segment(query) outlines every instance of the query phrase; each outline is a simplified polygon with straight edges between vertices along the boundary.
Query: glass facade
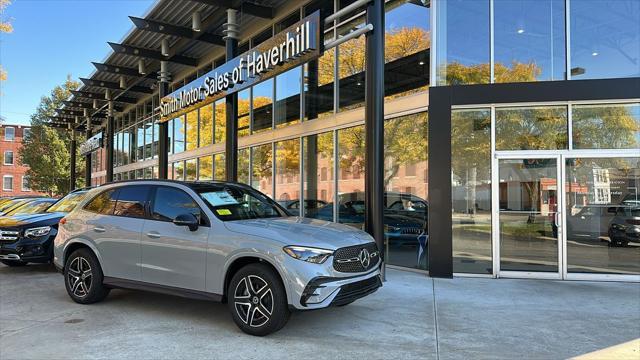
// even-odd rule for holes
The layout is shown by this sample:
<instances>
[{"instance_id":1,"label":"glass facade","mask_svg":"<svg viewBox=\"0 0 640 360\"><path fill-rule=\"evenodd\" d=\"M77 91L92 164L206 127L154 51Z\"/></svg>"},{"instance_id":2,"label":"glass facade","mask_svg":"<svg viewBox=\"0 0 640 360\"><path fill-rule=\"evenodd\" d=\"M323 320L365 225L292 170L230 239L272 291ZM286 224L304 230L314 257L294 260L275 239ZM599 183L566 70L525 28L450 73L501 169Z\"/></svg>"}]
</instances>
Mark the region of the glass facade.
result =
<instances>
[{"instance_id":1,"label":"glass facade","mask_svg":"<svg viewBox=\"0 0 640 360\"><path fill-rule=\"evenodd\" d=\"M435 70L437 85L449 85L518 82L553 80L640 77L640 2L633 0L597 0L579 1L557 0L457 0L453 1L437 1L436 16L437 20Z\"/></svg>"},{"instance_id":2,"label":"glass facade","mask_svg":"<svg viewBox=\"0 0 640 360\"><path fill-rule=\"evenodd\" d=\"M451 203L453 272L500 276L521 273L557 274L560 279L575 274L640 274L640 241L633 237L637 224L640 139L640 102L616 100L608 101L563 101L455 105L451 111ZM432 74L436 85L456 85L640 77L640 4L634 0L448 0L419 1L391 0L385 2L384 220L386 261L391 265L427 271L429 238L429 89ZM365 38L364 34L325 51L319 58L296 66L238 92L238 181L252 186L276 200L292 214L336 222L363 229L365 209ZM224 98L169 120L169 177L178 180L224 180L227 106ZM125 112L116 119L115 149L116 179L157 178L158 126L155 99ZM243 39L242 52L252 48L306 14L321 8L328 15L353 1L313 1L249 39ZM365 25L364 11L360 10L326 25L322 38L327 44ZM175 83L178 90L185 81Z\"/></svg>"},{"instance_id":3,"label":"glass facade","mask_svg":"<svg viewBox=\"0 0 640 360\"><path fill-rule=\"evenodd\" d=\"M491 218L492 214L491 187L491 109L471 109L469 110L453 110L452 115L451 131L452 183L452 234L453 256L453 271L459 273L492 273L492 257Z\"/></svg>"}]
</instances>

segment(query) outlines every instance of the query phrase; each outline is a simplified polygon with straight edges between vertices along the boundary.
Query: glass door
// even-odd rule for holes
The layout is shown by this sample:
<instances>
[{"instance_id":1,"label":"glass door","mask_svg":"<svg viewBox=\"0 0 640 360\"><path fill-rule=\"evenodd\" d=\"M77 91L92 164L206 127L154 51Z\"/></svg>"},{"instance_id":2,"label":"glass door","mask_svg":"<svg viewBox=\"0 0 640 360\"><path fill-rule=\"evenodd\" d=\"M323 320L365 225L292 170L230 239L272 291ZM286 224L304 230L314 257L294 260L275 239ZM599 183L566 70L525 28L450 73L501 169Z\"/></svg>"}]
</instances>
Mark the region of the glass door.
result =
<instances>
[{"instance_id":1,"label":"glass door","mask_svg":"<svg viewBox=\"0 0 640 360\"><path fill-rule=\"evenodd\" d=\"M560 169L561 165L560 156L514 156L497 158L499 179L496 210L498 219L497 238L497 249L498 260L496 266L497 276L561 278L560 258L562 260L560 242L562 238L560 209L563 203L561 199L563 195L560 185L561 175Z\"/></svg>"}]
</instances>

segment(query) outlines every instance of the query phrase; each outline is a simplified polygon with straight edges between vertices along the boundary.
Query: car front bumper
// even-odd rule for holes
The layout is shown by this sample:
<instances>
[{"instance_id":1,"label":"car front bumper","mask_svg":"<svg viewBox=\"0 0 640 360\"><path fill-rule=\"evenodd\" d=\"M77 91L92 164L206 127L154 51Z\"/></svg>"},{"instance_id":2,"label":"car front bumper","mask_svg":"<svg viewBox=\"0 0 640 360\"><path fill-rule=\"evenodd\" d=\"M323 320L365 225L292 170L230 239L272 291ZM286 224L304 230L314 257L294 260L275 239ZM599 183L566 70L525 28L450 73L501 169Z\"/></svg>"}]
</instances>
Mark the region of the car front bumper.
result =
<instances>
[{"instance_id":1,"label":"car front bumper","mask_svg":"<svg viewBox=\"0 0 640 360\"><path fill-rule=\"evenodd\" d=\"M21 237L17 240L12 242L4 242L0 243L0 260L7 260L31 262L47 262L51 260L53 251L52 246L53 242L51 237L44 237L41 239L33 239Z\"/></svg>"}]
</instances>

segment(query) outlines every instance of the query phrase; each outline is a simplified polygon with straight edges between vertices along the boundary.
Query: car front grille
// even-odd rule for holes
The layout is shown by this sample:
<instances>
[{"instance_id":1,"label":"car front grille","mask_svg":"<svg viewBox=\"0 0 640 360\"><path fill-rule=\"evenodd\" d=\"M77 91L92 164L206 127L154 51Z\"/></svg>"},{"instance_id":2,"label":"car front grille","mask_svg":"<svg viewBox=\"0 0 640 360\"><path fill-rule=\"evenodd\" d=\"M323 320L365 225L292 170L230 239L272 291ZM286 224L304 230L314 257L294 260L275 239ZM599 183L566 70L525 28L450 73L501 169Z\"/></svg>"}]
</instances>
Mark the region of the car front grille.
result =
<instances>
[{"instance_id":1,"label":"car front grille","mask_svg":"<svg viewBox=\"0 0 640 360\"><path fill-rule=\"evenodd\" d=\"M18 240L19 232L20 231L0 230L0 242L13 242L17 240Z\"/></svg>"},{"instance_id":2,"label":"car front grille","mask_svg":"<svg viewBox=\"0 0 640 360\"><path fill-rule=\"evenodd\" d=\"M411 228L402 228L401 230L401 234L418 235L422 234L423 230L422 228L413 227Z\"/></svg>"},{"instance_id":3,"label":"car front grille","mask_svg":"<svg viewBox=\"0 0 640 360\"><path fill-rule=\"evenodd\" d=\"M368 279L363 280L358 282L352 283L342 286L338 294L334 299L330 305L335 306L345 305L370 294L376 291L382 284L379 276L375 276Z\"/></svg>"},{"instance_id":4,"label":"car front grille","mask_svg":"<svg viewBox=\"0 0 640 360\"><path fill-rule=\"evenodd\" d=\"M348 273L354 273L366 271L376 267L380 259L380 254L376 244L372 242L372 243L340 248L335 251L334 254L333 266L336 271Z\"/></svg>"}]
</instances>

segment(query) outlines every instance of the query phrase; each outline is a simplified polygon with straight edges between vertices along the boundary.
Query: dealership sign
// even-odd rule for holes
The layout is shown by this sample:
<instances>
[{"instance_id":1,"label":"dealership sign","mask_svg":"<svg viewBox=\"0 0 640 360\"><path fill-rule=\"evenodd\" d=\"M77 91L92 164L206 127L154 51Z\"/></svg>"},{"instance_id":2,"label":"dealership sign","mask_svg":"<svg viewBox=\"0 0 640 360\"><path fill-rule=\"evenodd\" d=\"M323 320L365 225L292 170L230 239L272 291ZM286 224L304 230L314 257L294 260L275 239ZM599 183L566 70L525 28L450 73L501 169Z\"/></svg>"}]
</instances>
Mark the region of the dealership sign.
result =
<instances>
[{"instance_id":1,"label":"dealership sign","mask_svg":"<svg viewBox=\"0 0 640 360\"><path fill-rule=\"evenodd\" d=\"M81 155L86 155L94 151L103 146L103 139L102 132L99 133L93 136L83 143L81 144L79 149Z\"/></svg>"},{"instance_id":2,"label":"dealership sign","mask_svg":"<svg viewBox=\"0 0 640 360\"><path fill-rule=\"evenodd\" d=\"M254 48L211 71L161 99L159 108L161 115L161 120L165 121L190 111L200 102L209 103L227 95L241 90L318 57L320 53L320 37L321 31L319 11L317 11Z\"/></svg>"}]
</instances>

